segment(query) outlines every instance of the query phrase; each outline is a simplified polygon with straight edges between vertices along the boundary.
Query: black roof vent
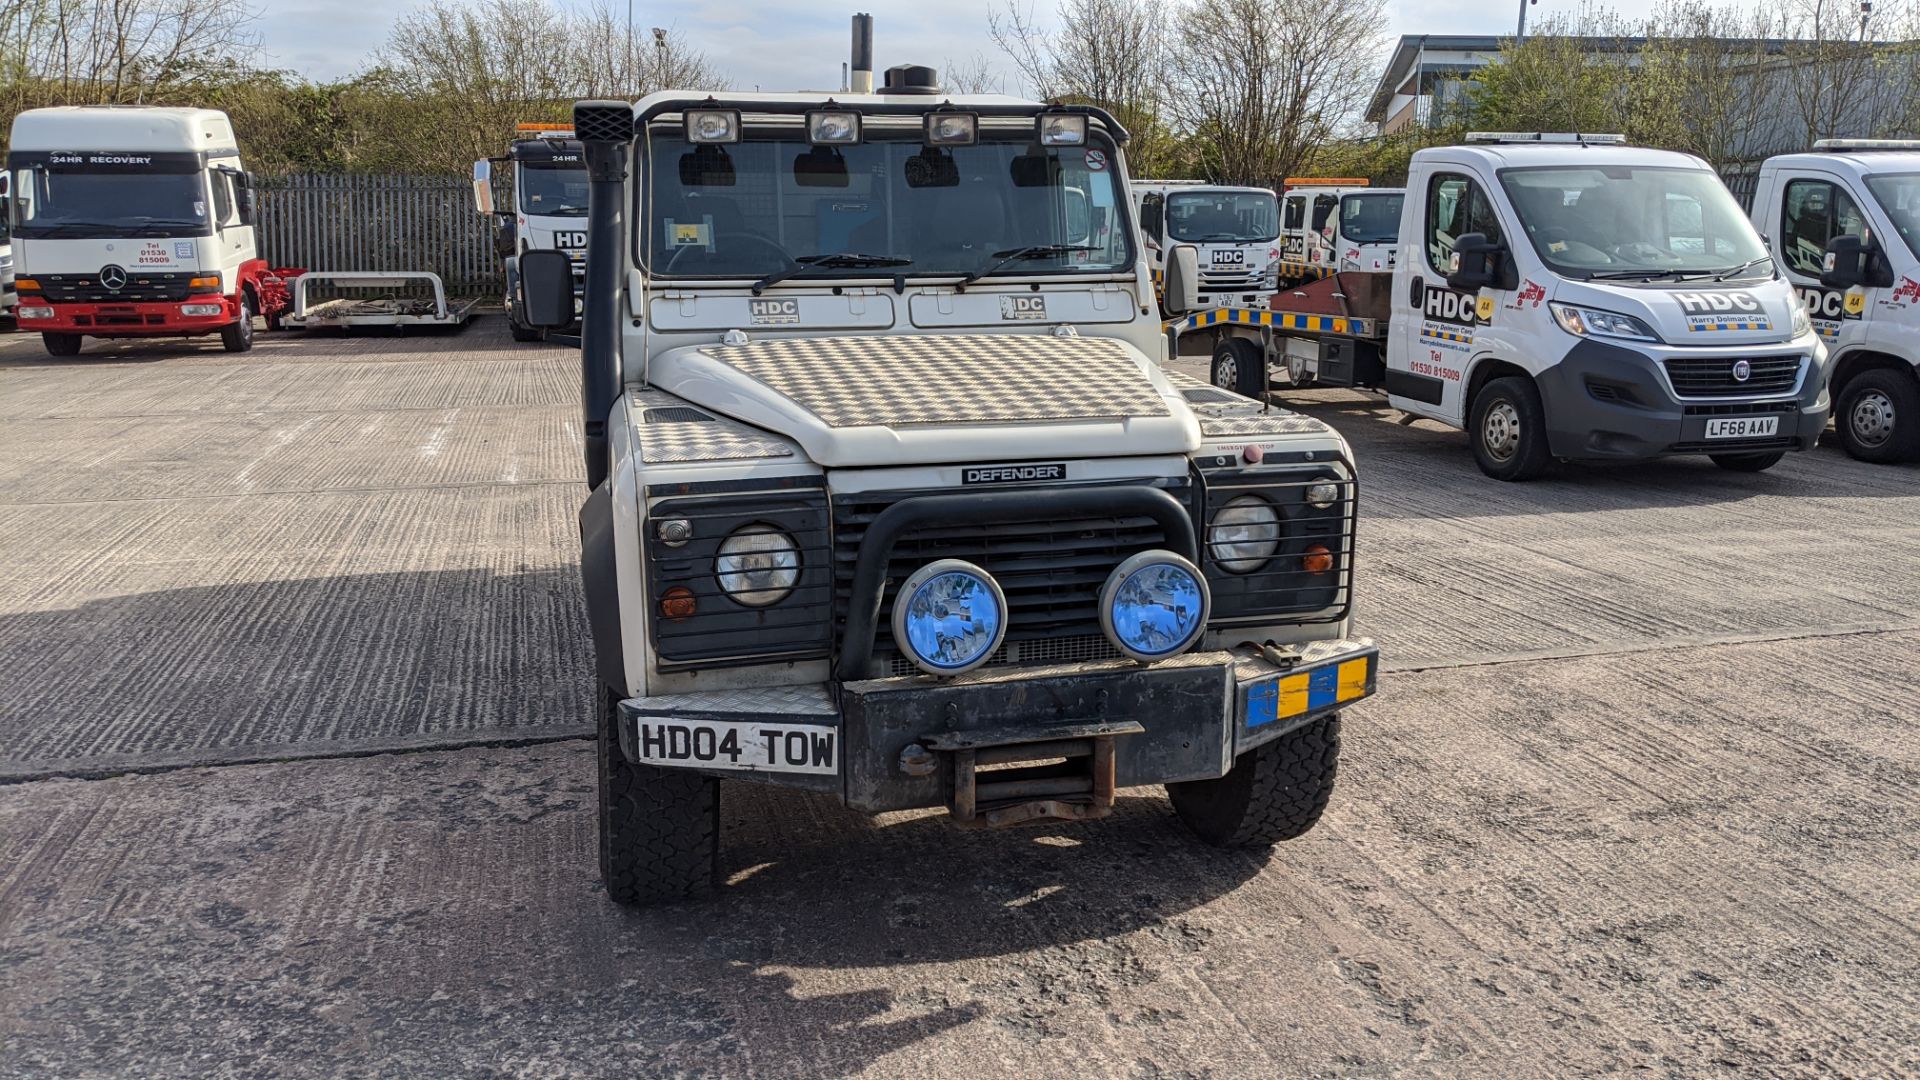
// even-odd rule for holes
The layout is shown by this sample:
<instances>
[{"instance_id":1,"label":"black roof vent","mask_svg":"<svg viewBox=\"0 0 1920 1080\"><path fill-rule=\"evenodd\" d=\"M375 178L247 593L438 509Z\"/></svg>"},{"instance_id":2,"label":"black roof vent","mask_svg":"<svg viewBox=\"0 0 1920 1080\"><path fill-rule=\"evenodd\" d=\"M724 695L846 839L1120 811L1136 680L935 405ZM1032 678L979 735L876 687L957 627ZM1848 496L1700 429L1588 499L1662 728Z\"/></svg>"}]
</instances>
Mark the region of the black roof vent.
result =
<instances>
[{"instance_id":1,"label":"black roof vent","mask_svg":"<svg viewBox=\"0 0 1920 1080\"><path fill-rule=\"evenodd\" d=\"M936 68L920 65L899 65L886 70L883 87L880 92L884 94L905 94L932 95L940 92Z\"/></svg>"}]
</instances>

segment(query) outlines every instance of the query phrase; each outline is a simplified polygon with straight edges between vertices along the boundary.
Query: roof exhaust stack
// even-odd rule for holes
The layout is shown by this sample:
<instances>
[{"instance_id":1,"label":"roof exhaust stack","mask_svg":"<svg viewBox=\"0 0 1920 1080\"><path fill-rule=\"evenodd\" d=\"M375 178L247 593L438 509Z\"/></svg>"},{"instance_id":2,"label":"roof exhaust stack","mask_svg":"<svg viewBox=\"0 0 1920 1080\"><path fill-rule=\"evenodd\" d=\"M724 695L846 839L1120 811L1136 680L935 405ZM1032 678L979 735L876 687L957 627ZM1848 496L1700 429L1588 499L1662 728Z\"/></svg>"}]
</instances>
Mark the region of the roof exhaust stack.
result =
<instances>
[{"instance_id":1,"label":"roof exhaust stack","mask_svg":"<svg viewBox=\"0 0 1920 1080\"><path fill-rule=\"evenodd\" d=\"M852 46L850 91L856 94L871 94L873 90L873 19L869 13L856 13L852 18Z\"/></svg>"}]
</instances>

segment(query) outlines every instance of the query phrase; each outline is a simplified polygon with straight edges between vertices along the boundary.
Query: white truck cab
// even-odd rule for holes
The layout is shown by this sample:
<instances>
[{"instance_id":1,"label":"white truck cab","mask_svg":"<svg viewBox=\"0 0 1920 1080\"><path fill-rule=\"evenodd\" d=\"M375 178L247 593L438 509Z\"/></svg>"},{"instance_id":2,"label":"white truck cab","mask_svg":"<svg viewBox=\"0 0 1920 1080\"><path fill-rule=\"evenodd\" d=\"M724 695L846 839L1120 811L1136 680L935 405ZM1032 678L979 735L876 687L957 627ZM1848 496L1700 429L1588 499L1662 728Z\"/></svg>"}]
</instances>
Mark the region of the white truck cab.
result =
<instances>
[{"instance_id":1,"label":"white truck cab","mask_svg":"<svg viewBox=\"0 0 1920 1080\"><path fill-rule=\"evenodd\" d=\"M1275 194L1269 189L1217 185L1195 180L1140 180L1132 183L1132 195L1156 289L1163 287L1167 250L1176 245L1190 245L1198 254L1202 301L1212 304L1250 304L1267 295L1276 286L1279 228L1278 206Z\"/></svg>"},{"instance_id":2,"label":"white truck cab","mask_svg":"<svg viewBox=\"0 0 1920 1080\"><path fill-rule=\"evenodd\" d=\"M4 170L0 170L0 321L6 322L11 330L13 322L13 309L16 303L14 263L11 244L10 215L7 210L10 177Z\"/></svg>"},{"instance_id":3,"label":"white truck cab","mask_svg":"<svg viewBox=\"0 0 1920 1080\"><path fill-rule=\"evenodd\" d=\"M503 301L512 335L517 342L543 339L546 333L528 324L519 283L519 257L529 250L559 250L572 260L576 282L583 285L586 246L587 178L582 149L569 124L523 123L516 126L522 137L515 138L504 157L475 161L473 171L476 209L495 220L495 248L506 264L506 289ZM509 186L507 207L496 206L493 171L497 165L506 169Z\"/></svg>"},{"instance_id":4,"label":"white truck cab","mask_svg":"<svg viewBox=\"0 0 1920 1080\"><path fill-rule=\"evenodd\" d=\"M228 116L216 110L130 106L77 106L26 110L14 118L6 161L20 328L39 331L50 354L70 357L81 350L83 337L188 336L217 333L231 352L251 348L255 314L277 315L287 296L283 284L256 251L252 178L244 169Z\"/></svg>"},{"instance_id":5,"label":"white truck cab","mask_svg":"<svg viewBox=\"0 0 1920 1080\"><path fill-rule=\"evenodd\" d=\"M1356 475L1344 441L1326 425L1162 372L1164 340L1125 187L1125 129L1100 108L940 92L932 68L898 66L875 94L672 93L575 105L590 181L582 372L588 496L580 514L583 574L597 662L602 874L613 899L630 904L677 898L712 887L721 778L808 788L867 811L945 806L958 822L987 826L1104 816L1119 785L1168 784L1175 809L1207 843L1264 846L1309 829L1332 787L1339 710L1371 693L1377 652L1349 638ZM520 268L532 325L551 328L572 318L571 264L559 251L527 251Z\"/></svg>"},{"instance_id":6,"label":"white truck cab","mask_svg":"<svg viewBox=\"0 0 1920 1080\"><path fill-rule=\"evenodd\" d=\"M1810 309L1813 325L1831 353L1835 425L1842 445L1853 457L1874 462L1920 461L1920 269L1920 141L1828 140L1816 144L1813 152L1775 156L1762 164L1752 207L1753 223L1772 244L1780 268Z\"/></svg>"},{"instance_id":7,"label":"white truck cab","mask_svg":"<svg viewBox=\"0 0 1920 1080\"><path fill-rule=\"evenodd\" d=\"M1404 188L1374 188L1366 178L1295 177L1284 181L1281 196L1282 224L1278 278L1282 285L1294 285L1321 278L1338 271L1391 271L1397 250L1397 236L1404 198Z\"/></svg>"},{"instance_id":8,"label":"white truck cab","mask_svg":"<svg viewBox=\"0 0 1920 1080\"><path fill-rule=\"evenodd\" d=\"M1800 300L1717 175L1698 157L1622 145L1618 137L1487 133L1465 145L1424 149L1413 156L1392 275L1346 273L1274 296L1264 311L1196 310L1177 330L1208 329L1216 335L1214 381L1250 393L1264 392L1270 362L1285 361L1298 383L1379 388L1403 412L1466 429L1481 469L1499 479L1520 480L1541 474L1554 459L1630 461L1672 454L1706 454L1725 469L1751 471L1771 467L1786 451L1812 448L1828 419L1827 355Z\"/></svg>"}]
</instances>

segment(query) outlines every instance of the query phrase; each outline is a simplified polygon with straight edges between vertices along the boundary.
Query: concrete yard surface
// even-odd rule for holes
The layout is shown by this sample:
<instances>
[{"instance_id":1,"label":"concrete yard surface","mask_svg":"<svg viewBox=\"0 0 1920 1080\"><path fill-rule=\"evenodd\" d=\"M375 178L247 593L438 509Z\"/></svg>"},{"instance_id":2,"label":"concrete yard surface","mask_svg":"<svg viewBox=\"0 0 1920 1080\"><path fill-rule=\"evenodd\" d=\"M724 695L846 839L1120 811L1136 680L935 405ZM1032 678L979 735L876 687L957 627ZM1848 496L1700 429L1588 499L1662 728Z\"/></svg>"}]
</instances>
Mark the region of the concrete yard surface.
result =
<instances>
[{"instance_id":1,"label":"concrete yard surface","mask_svg":"<svg viewBox=\"0 0 1920 1080\"><path fill-rule=\"evenodd\" d=\"M722 786L724 884L715 900L635 913L609 903L597 877L586 633L573 534L581 496L574 351L511 342L496 317L452 335L268 336L246 357L179 341L102 346L53 362L21 335L0 344L0 888L0 1076L849 1076L1916 1075L1920 1056L1920 468L1865 466L1826 446L1753 476L1686 459L1625 468L1566 467L1542 483L1504 486L1479 476L1460 436L1336 390L1289 398L1351 439L1362 475L1358 622L1382 647L1380 695L1346 713L1339 791L1318 829L1267 854L1223 853L1196 844L1157 790L1130 790L1107 821L989 833L959 831L933 813L860 816L824 799L737 782Z\"/></svg>"}]
</instances>

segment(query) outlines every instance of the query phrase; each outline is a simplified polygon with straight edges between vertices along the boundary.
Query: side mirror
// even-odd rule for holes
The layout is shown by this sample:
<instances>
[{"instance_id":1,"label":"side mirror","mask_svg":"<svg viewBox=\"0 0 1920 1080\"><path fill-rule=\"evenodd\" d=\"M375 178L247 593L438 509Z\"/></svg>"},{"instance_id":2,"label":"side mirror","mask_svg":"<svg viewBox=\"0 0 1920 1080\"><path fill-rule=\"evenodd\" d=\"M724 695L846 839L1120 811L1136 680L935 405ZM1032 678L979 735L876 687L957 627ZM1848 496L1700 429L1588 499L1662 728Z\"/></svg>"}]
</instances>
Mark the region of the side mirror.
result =
<instances>
[{"instance_id":1,"label":"side mirror","mask_svg":"<svg viewBox=\"0 0 1920 1080\"><path fill-rule=\"evenodd\" d=\"M1197 248L1189 244L1180 244L1171 248L1167 253L1164 275L1164 305L1171 314L1187 314L1200 308L1199 293L1200 275Z\"/></svg>"},{"instance_id":2,"label":"side mirror","mask_svg":"<svg viewBox=\"0 0 1920 1080\"><path fill-rule=\"evenodd\" d=\"M519 274L527 320L530 325L544 329L561 329L574 322L574 295L571 262L566 253L552 248L526 251L519 258Z\"/></svg>"},{"instance_id":3,"label":"side mirror","mask_svg":"<svg viewBox=\"0 0 1920 1080\"><path fill-rule=\"evenodd\" d=\"M491 162L486 159L474 161L472 171L472 183L476 209L482 216L496 213L491 180Z\"/></svg>"},{"instance_id":4,"label":"side mirror","mask_svg":"<svg viewBox=\"0 0 1920 1080\"><path fill-rule=\"evenodd\" d=\"M1892 284L1892 276L1875 244L1867 238L1853 235L1841 235L1833 238L1827 245L1821 276L1823 286L1835 289L1847 289L1864 286L1871 287L1884 287Z\"/></svg>"},{"instance_id":5,"label":"side mirror","mask_svg":"<svg viewBox=\"0 0 1920 1080\"><path fill-rule=\"evenodd\" d=\"M495 254L502 259L513 257L517 249L517 227L515 221L509 216L501 215L496 219L492 237Z\"/></svg>"},{"instance_id":6,"label":"side mirror","mask_svg":"<svg viewBox=\"0 0 1920 1080\"><path fill-rule=\"evenodd\" d=\"M1474 292L1496 285L1499 280L1505 249L1487 238L1484 233L1467 233L1456 239L1446 278L1449 288L1463 292Z\"/></svg>"}]
</instances>

